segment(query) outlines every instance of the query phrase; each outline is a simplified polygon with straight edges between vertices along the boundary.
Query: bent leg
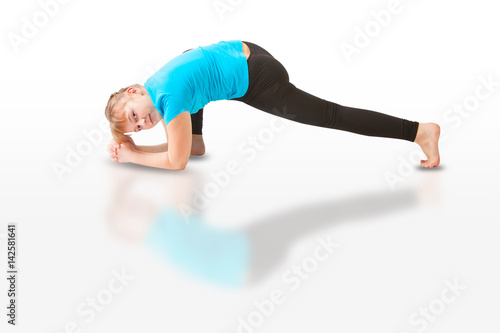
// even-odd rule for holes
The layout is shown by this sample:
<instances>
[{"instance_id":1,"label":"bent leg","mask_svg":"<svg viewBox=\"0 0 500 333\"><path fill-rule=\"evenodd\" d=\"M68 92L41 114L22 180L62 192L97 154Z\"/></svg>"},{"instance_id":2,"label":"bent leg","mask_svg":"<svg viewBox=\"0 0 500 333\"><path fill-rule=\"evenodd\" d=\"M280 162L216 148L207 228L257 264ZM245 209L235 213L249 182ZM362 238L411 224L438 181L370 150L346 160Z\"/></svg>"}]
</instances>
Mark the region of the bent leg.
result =
<instances>
[{"instance_id":1,"label":"bent leg","mask_svg":"<svg viewBox=\"0 0 500 333\"><path fill-rule=\"evenodd\" d=\"M191 115L192 129L192 142L191 155L203 155L205 152L205 147L202 134L203 118L203 108Z\"/></svg>"},{"instance_id":2,"label":"bent leg","mask_svg":"<svg viewBox=\"0 0 500 333\"><path fill-rule=\"evenodd\" d=\"M191 116L192 130L192 134L202 134L203 120L203 108L202 108L195 113L190 115Z\"/></svg>"}]
</instances>

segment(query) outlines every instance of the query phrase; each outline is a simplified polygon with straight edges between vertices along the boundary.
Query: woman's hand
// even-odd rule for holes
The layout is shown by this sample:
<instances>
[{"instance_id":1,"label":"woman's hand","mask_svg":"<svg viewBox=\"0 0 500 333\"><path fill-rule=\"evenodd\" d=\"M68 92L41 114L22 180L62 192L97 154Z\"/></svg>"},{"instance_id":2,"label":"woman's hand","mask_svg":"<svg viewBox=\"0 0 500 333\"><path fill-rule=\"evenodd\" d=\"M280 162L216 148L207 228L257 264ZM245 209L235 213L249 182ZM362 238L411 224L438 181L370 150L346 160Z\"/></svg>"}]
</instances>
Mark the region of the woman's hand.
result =
<instances>
[{"instance_id":1,"label":"woman's hand","mask_svg":"<svg viewBox=\"0 0 500 333\"><path fill-rule=\"evenodd\" d=\"M119 144L112 140L108 146L108 153L110 154L110 158L114 161L118 163L126 163L131 162L132 155L135 151L135 145L132 140Z\"/></svg>"}]
</instances>

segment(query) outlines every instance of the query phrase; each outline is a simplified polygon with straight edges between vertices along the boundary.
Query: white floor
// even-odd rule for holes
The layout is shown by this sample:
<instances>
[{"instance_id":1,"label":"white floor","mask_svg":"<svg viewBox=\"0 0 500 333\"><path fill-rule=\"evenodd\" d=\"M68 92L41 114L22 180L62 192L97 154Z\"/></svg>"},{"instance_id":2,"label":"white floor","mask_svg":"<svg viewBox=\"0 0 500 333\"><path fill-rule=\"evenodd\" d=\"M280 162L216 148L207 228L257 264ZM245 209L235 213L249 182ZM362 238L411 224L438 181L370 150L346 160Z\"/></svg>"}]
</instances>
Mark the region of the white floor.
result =
<instances>
[{"instance_id":1,"label":"white floor","mask_svg":"<svg viewBox=\"0 0 500 333\"><path fill-rule=\"evenodd\" d=\"M79 10L93 11L80 3L73 3L18 55L12 54L1 83L6 97L2 108L1 185L2 213L0 246L6 274L6 225L17 223L18 265L17 328L7 324L4 305L1 322L2 332L241 332L466 332L499 330L500 293L498 189L500 185L498 135L500 96L499 50L488 44L467 54L457 52L461 44L453 38L440 53L430 46L440 40L434 31L451 33L437 22L455 3L438 8L429 3L412 4L412 11L403 13L354 64L346 65L337 43L365 21L374 5L364 2L363 9L352 9L343 34L322 28L313 41L329 38L325 54L307 68L302 53L286 56L292 46L273 42L265 31L237 30L246 38L270 46L289 69L291 81L308 92L341 104L376 110L422 122L435 121L442 126L441 165L434 169L421 169L415 161L420 153L415 143L359 135L280 120L237 102L219 101L205 108L204 129L207 155L192 158L184 171L169 171L111 162L105 150L111 135L100 127L107 98L115 90L141 77L148 58L135 49L138 67L103 56L100 63L94 58L97 48L105 48L106 24L100 23L104 36L88 41L75 30L71 36L92 51L83 55L59 34L74 26L71 20L80 20ZM235 18L250 18L255 5L244 1L224 22L212 13L210 31L220 40L234 38L217 30L235 26ZM481 24L493 17L485 9L470 35L462 35L468 45L495 35ZM157 233L165 252L152 249L146 239L157 223L170 224L172 232ZM419 39L409 21L426 12L430 24L422 32L427 40ZM399 33L416 47L433 49L435 58L391 44L400 42ZM157 129L136 139L149 144L163 135ZM319 2L308 7L318 23L329 9L318 10ZM1 303L7 304L7 279L0 279ZM93 63L91 67L74 69L83 76L66 73L86 59ZM275 24L293 28L293 24L277 15ZM190 209L195 212L190 223L179 219ZM12 24L29 9L18 7ZM190 31L177 50L187 49ZM180 215L160 215L167 209L178 210ZM472 9L464 5L455 8L464 15ZM316 80L321 63L330 63ZM380 60L393 51L399 58ZM464 106L461 112L452 111L455 104ZM169 46L163 52L174 54L176 48ZM259 254L250 262L245 254ZM259 148L251 145L255 137ZM165 253L175 256L167 261Z\"/></svg>"}]
</instances>

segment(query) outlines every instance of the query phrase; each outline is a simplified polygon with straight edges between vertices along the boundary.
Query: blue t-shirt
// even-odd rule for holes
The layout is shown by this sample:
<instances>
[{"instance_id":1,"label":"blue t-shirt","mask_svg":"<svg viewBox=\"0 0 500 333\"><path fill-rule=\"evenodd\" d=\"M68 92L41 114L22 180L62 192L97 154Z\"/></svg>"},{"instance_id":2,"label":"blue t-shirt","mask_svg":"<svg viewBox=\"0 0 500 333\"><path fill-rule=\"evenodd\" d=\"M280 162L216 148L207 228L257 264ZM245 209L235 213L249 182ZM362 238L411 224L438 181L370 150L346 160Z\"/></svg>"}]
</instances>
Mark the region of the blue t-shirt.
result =
<instances>
[{"instance_id":1,"label":"blue t-shirt","mask_svg":"<svg viewBox=\"0 0 500 333\"><path fill-rule=\"evenodd\" d=\"M220 100L226 100L243 96L248 89L249 79L247 60L243 52L241 39L240 40L224 41L206 46L200 46L177 56L168 62L148 79L144 85L156 108L163 116L166 125L176 116L185 110L193 114L210 102Z\"/></svg>"}]
</instances>

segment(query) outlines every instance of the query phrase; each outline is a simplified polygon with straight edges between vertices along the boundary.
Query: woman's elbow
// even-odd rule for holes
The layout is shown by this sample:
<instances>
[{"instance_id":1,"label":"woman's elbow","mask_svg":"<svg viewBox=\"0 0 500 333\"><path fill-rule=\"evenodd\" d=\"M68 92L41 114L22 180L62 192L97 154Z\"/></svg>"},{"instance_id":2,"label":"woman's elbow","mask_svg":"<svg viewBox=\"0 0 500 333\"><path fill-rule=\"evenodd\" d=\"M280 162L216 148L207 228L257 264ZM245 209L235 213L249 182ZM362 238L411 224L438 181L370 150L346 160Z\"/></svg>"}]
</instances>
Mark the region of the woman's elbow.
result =
<instances>
[{"instance_id":1,"label":"woman's elbow","mask_svg":"<svg viewBox=\"0 0 500 333\"><path fill-rule=\"evenodd\" d=\"M168 169L178 170L182 170L185 169L189 159L189 152L185 152L181 153L181 152L176 151L174 152L167 152L165 156L167 157L167 161L165 161L168 165Z\"/></svg>"},{"instance_id":2,"label":"woman's elbow","mask_svg":"<svg viewBox=\"0 0 500 333\"><path fill-rule=\"evenodd\" d=\"M183 170L185 169L188 162L188 160L181 160L179 161L171 162L171 169L174 170Z\"/></svg>"},{"instance_id":3,"label":"woman's elbow","mask_svg":"<svg viewBox=\"0 0 500 333\"><path fill-rule=\"evenodd\" d=\"M188 162L184 163L178 166L176 170L184 170L186 167L187 163Z\"/></svg>"}]
</instances>

